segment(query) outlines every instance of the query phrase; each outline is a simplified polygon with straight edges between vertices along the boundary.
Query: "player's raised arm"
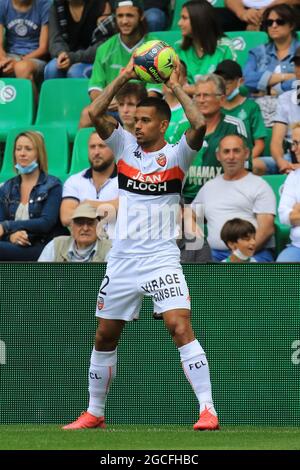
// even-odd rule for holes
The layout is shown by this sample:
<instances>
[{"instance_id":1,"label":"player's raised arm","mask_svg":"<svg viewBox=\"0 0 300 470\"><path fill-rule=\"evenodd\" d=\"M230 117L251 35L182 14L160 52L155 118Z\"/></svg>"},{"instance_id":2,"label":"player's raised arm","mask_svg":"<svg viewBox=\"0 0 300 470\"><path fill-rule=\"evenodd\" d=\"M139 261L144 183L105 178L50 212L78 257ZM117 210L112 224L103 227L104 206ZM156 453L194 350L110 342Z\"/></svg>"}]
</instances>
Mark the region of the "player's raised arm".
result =
<instances>
[{"instance_id":1,"label":"player's raised arm","mask_svg":"<svg viewBox=\"0 0 300 470\"><path fill-rule=\"evenodd\" d=\"M91 120L99 135L103 139L108 139L117 126L117 121L111 116L106 114L109 105L116 94L125 83L131 79L138 79L133 69L132 58L126 67L117 78L113 80L89 106L88 111Z\"/></svg>"},{"instance_id":2,"label":"player's raised arm","mask_svg":"<svg viewBox=\"0 0 300 470\"><path fill-rule=\"evenodd\" d=\"M181 104L190 123L191 128L186 131L186 138L188 143L191 148L195 150L199 150L202 146L203 141L206 129L205 119L201 112L196 107L192 100L185 92L179 82L180 64L179 59L175 64L174 68L170 77L166 82L166 84L173 92Z\"/></svg>"}]
</instances>

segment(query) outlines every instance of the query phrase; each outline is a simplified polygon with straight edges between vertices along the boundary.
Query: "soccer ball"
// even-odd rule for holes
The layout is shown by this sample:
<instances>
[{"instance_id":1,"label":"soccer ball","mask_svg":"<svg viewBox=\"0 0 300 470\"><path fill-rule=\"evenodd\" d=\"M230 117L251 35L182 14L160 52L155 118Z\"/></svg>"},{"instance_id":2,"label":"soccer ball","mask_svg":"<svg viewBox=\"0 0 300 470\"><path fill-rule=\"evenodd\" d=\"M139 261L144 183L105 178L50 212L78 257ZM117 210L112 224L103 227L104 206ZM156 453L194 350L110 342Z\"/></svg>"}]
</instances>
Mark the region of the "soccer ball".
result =
<instances>
[{"instance_id":1,"label":"soccer ball","mask_svg":"<svg viewBox=\"0 0 300 470\"><path fill-rule=\"evenodd\" d=\"M145 82L152 83L164 83L170 76L174 67L174 61L177 56L173 48L163 41L157 40L152 40L143 44L136 49L133 54L134 70L139 79Z\"/></svg>"}]
</instances>

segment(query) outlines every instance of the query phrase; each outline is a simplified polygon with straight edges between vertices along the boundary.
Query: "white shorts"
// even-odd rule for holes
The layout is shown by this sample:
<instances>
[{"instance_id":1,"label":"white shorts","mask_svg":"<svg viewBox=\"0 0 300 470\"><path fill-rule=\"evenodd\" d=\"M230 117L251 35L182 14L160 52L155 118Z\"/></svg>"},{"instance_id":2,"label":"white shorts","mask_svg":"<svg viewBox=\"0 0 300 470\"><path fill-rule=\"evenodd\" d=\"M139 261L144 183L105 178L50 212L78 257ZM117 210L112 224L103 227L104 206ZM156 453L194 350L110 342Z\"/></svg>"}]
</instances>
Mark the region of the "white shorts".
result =
<instances>
[{"instance_id":1,"label":"white shorts","mask_svg":"<svg viewBox=\"0 0 300 470\"><path fill-rule=\"evenodd\" d=\"M156 257L134 258L110 258L108 262L106 273L99 290L96 312L96 317L129 321L138 318L144 295L151 297L154 305L154 312L161 313L174 309L190 309L190 298L188 288L178 259L154 256Z\"/></svg>"}]
</instances>

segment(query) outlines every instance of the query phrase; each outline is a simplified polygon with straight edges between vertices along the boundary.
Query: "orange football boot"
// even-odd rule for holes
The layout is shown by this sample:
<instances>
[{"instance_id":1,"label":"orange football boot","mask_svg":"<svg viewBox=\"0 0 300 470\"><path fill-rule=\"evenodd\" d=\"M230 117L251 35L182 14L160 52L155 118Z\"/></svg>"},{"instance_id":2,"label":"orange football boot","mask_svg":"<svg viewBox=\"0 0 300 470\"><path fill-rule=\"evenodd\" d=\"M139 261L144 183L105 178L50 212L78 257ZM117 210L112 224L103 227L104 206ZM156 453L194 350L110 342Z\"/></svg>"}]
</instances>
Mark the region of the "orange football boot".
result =
<instances>
[{"instance_id":1,"label":"orange football boot","mask_svg":"<svg viewBox=\"0 0 300 470\"><path fill-rule=\"evenodd\" d=\"M96 417L88 412L89 411L86 411L81 414L78 419L71 423L62 427L62 429L67 430L87 429L90 428L102 428L102 429L106 428L105 420L104 416L100 417Z\"/></svg>"},{"instance_id":2,"label":"orange football boot","mask_svg":"<svg viewBox=\"0 0 300 470\"><path fill-rule=\"evenodd\" d=\"M203 430L219 430L220 428L218 420L218 417L212 413L205 407L205 408L201 413L198 421L194 424L193 429L202 431Z\"/></svg>"}]
</instances>

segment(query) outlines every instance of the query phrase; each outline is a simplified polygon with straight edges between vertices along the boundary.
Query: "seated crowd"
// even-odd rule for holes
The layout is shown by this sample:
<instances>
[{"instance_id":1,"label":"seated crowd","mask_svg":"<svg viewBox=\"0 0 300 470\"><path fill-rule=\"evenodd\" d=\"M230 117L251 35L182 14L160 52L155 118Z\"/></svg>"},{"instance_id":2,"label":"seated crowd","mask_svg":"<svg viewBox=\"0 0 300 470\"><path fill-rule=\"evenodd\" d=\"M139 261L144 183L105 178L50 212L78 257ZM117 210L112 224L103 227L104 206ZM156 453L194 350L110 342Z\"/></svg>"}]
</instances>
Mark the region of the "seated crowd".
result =
<instances>
[{"instance_id":1,"label":"seated crowd","mask_svg":"<svg viewBox=\"0 0 300 470\"><path fill-rule=\"evenodd\" d=\"M199 209L206 221L207 236L201 247L190 249L183 230L178 242L182 262L272 262L300 262L300 242L298 238L300 215L297 180L300 174L300 50L298 12L300 1L274 2L270 1L226 0L225 7L219 10L206 0L190 0L182 4L178 25L182 38L173 44L180 61L180 85L193 100L207 123L203 144L188 170L182 193L182 221L189 212L195 224ZM55 174L48 174L47 151L42 133L32 129L17 134L11 157L17 176L0 182L0 261L105 262L112 243L119 201L116 166L113 153L95 131L91 129L85 151L90 165L62 181ZM87 90L91 101L95 100L128 63L135 48L144 42L156 38L155 31L166 30L171 25L170 2L150 0L0 0L0 77L25 78L31 80L37 108L39 101L39 92L43 80L89 78ZM119 91L110 104L108 112L119 121L128 132L135 134L135 113L137 104L148 96L164 99L172 112L165 139L172 144L177 142L189 126L188 120L174 93L164 85L130 81ZM226 31L266 31L266 42L249 50L246 64L240 64L232 41L226 35ZM278 205L273 191L263 175L287 175ZM290 227L291 243L285 248L276 246L277 220ZM92 127L88 105L81 112L78 128ZM4 109L0 101L0 112Z\"/></svg>"}]
</instances>

